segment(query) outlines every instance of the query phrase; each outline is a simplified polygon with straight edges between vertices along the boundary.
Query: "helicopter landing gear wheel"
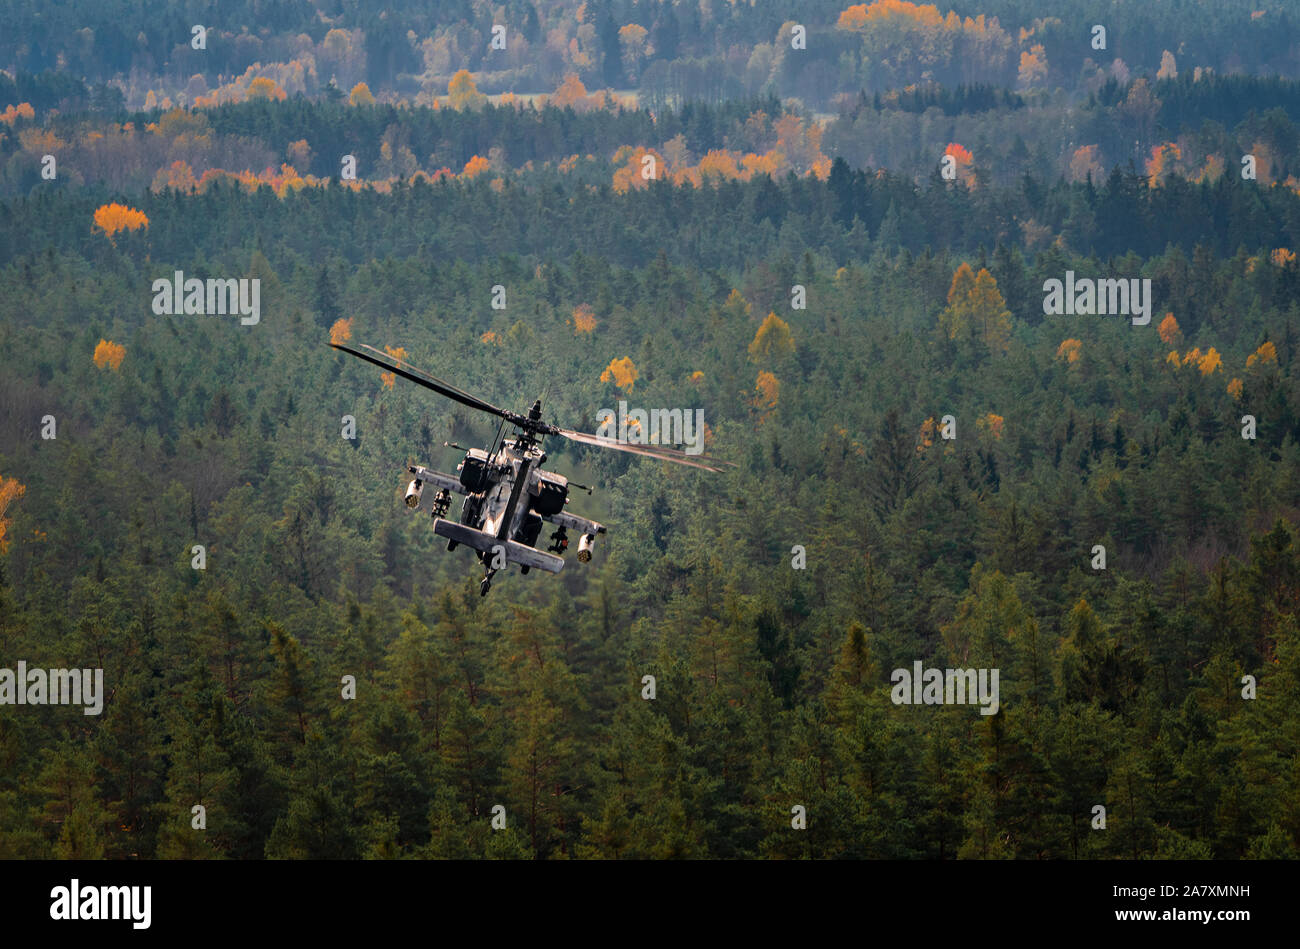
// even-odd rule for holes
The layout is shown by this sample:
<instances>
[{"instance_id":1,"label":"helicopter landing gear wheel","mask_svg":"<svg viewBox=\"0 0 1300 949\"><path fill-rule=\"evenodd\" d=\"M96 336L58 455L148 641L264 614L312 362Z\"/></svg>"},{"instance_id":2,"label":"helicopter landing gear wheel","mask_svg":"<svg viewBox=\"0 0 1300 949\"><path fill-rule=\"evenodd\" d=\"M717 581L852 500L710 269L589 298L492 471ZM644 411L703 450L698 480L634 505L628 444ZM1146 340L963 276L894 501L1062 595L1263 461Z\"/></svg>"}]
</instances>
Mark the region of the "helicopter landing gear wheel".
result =
<instances>
[{"instance_id":1,"label":"helicopter landing gear wheel","mask_svg":"<svg viewBox=\"0 0 1300 949\"><path fill-rule=\"evenodd\" d=\"M489 577L484 577L480 584L480 596L486 596L490 590L491 585L491 581Z\"/></svg>"},{"instance_id":2,"label":"helicopter landing gear wheel","mask_svg":"<svg viewBox=\"0 0 1300 949\"><path fill-rule=\"evenodd\" d=\"M455 550L458 545L458 541L454 540L448 540L446 549L450 552Z\"/></svg>"}]
</instances>

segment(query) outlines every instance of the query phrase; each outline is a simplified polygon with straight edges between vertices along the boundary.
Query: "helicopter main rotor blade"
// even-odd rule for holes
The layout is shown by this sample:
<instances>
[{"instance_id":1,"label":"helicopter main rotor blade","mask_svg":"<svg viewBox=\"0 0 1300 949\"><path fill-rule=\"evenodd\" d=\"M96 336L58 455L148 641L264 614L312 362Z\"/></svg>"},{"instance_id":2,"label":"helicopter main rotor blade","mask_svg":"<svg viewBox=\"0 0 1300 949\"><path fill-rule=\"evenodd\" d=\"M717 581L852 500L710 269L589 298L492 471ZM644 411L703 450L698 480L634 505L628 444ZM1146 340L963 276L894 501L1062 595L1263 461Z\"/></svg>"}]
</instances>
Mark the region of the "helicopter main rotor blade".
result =
<instances>
[{"instance_id":1,"label":"helicopter main rotor blade","mask_svg":"<svg viewBox=\"0 0 1300 949\"><path fill-rule=\"evenodd\" d=\"M361 348L368 350L382 359L387 359L424 379L434 382L453 392L457 393L465 398L478 400L472 395L464 390L445 381L437 378L404 360L385 351L380 350L367 344L361 344Z\"/></svg>"},{"instance_id":2,"label":"helicopter main rotor blade","mask_svg":"<svg viewBox=\"0 0 1300 949\"><path fill-rule=\"evenodd\" d=\"M598 436L559 428L555 428L549 433L558 435L583 444L622 451L693 467L714 472L720 472L724 470L721 466L736 467L733 463L705 455L692 455L679 450L660 446L649 446L629 444Z\"/></svg>"},{"instance_id":3,"label":"helicopter main rotor blade","mask_svg":"<svg viewBox=\"0 0 1300 949\"><path fill-rule=\"evenodd\" d=\"M426 374L412 366L408 369L396 364L339 344L329 343L332 347L341 350L436 392L443 396L475 409L515 422L519 418L516 414L492 405Z\"/></svg>"}]
</instances>

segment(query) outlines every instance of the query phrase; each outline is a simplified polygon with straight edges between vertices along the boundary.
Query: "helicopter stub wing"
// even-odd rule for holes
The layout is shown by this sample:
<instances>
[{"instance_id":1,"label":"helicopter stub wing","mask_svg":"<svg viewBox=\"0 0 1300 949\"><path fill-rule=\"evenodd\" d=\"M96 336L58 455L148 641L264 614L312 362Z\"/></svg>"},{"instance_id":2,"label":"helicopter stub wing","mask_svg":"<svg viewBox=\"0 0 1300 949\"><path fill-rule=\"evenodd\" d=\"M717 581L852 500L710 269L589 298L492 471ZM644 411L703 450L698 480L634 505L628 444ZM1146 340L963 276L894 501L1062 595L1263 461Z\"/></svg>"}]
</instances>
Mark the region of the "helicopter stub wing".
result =
<instances>
[{"instance_id":1,"label":"helicopter stub wing","mask_svg":"<svg viewBox=\"0 0 1300 949\"><path fill-rule=\"evenodd\" d=\"M458 477L431 470L419 465L409 465L407 469L409 473L426 485L432 485L439 489L444 489L461 494L469 493Z\"/></svg>"},{"instance_id":2,"label":"helicopter stub wing","mask_svg":"<svg viewBox=\"0 0 1300 949\"><path fill-rule=\"evenodd\" d=\"M593 535L606 533L606 529L604 525L594 521L576 516L567 512L562 512L552 515L543 515L543 519L566 528Z\"/></svg>"},{"instance_id":3,"label":"helicopter stub wing","mask_svg":"<svg viewBox=\"0 0 1300 949\"><path fill-rule=\"evenodd\" d=\"M493 535L443 518L434 519L433 528L435 533L489 555L495 554L495 548L502 547L507 561L553 573L560 573L564 565L563 558L513 541L500 539Z\"/></svg>"}]
</instances>

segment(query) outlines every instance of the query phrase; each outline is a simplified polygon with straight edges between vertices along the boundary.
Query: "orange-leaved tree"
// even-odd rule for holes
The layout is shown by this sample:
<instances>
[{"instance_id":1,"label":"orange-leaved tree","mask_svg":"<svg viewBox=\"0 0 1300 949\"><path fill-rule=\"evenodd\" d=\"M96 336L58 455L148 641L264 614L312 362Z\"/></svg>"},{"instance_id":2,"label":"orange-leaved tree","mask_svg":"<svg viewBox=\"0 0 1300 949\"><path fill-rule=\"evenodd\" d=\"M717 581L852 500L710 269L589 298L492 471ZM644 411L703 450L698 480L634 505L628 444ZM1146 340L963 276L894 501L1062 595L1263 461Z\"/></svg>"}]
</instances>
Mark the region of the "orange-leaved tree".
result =
<instances>
[{"instance_id":1,"label":"orange-leaved tree","mask_svg":"<svg viewBox=\"0 0 1300 949\"><path fill-rule=\"evenodd\" d=\"M1166 143L1152 147L1150 157L1146 163L1146 169L1150 186L1154 188L1160 186L1171 176L1176 172L1177 166L1182 157L1182 151L1176 143L1166 141Z\"/></svg>"},{"instance_id":2,"label":"orange-leaved tree","mask_svg":"<svg viewBox=\"0 0 1300 949\"><path fill-rule=\"evenodd\" d=\"M1063 359L1069 364L1075 363L1080 357L1082 344L1080 340L1071 338L1063 341L1058 348L1057 353L1057 358Z\"/></svg>"},{"instance_id":3,"label":"orange-leaved tree","mask_svg":"<svg viewBox=\"0 0 1300 949\"><path fill-rule=\"evenodd\" d=\"M471 180L491 168L489 160L475 154L466 164L460 176Z\"/></svg>"},{"instance_id":4,"label":"orange-leaved tree","mask_svg":"<svg viewBox=\"0 0 1300 949\"><path fill-rule=\"evenodd\" d=\"M15 478L7 478L0 476L0 554L7 552L9 543L7 536L8 529L10 525L10 519L6 517L6 512L10 504L25 493L26 488Z\"/></svg>"},{"instance_id":5,"label":"orange-leaved tree","mask_svg":"<svg viewBox=\"0 0 1300 949\"><path fill-rule=\"evenodd\" d=\"M575 334L590 333L596 328L597 322L593 309L590 304L583 303L575 307L572 318Z\"/></svg>"},{"instance_id":6,"label":"orange-leaved tree","mask_svg":"<svg viewBox=\"0 0 1300 949\"><path fill-rule=\"evenodd\" d=\"M917 453L924 453L928 448L932 447L935 434L938 430L938 426L933 416L931 416L924 421L920 427L916 449Z\"/></svg>"},{"instance_id":7,"label":"orange-leaved tree","mask_svg":"<svg viewBox=\"0 0 1300 949\"><path fill-rule=\"evenodd\" d=\"M353 318L340 318L334 322L330 329L330 342L334 344L340 344L351 339L352 333L351 329Z\"/></svg>"},{"instance_id":8,"label":"orange-leaved tree","mask_svg":"<svg viewBox=\"0 0 1300 949\"><path fill-rule=\"evenodd\" d=\"M94 364L101 369L107 368L117 372L126 353L125 346L101 338L95 349L93 356Z\"/></svg>"},{"instance_id":9,"label":"orange-leaved tree","mask_svg":"<svg viewBox=\"0 0 1300 949\"><path fill-rule=\"evenodd\" d=\"M572 107L576 108L586 102L587 96L587 90L576 73L568 73L549 99L548 104L558 108Z\"/></svg>"},{"instance_id":10,"label":"orange-leaved tree","mask_svg":"<svg viewBox=\"0 0 1300 949\"><path fill-rule=\"evenodd\" d=\"M1089 175L1094 183L1099 182L1105 173L1099 158L1099 146L1095 144L1081 146L1074 151L1069 166L1068 176L1070 181L1081 183L1087 180Z\"/></svg>"},{"instance_id":11,"label":"orange-leaved tree","mask_svg":"<svg viewBox=\"0 0 1300 949\"><path fill-rule=\"evenodd\" d=\"M112 241L117 233L124 230L133 231L148 227L149 222L147 216L140 211L115 202L100 207L94 212L92 229L97 228L103 231Z\"/></svg>"},{"instance_id":12,"label":"orange-leaved tree","mask_svg":"<svg viewBox=\"0 0 1300 949\"><path fill-rule=\"evenodd\" d=\"M755 389L756 395L754 401L755 406L761 409L774 409L778 403L780 390L780 381L773 373L766 371L760 371L757 376Z\"/></svg>"},{"instance_id":13,"label":"orange-leaved tree","mask_svg":"<svg viewBox=\"0 0 1300 949\"><path fill-rule=\"evenodd\" d=\"M614 154L613 163L627 162L613 172L612 187L616 193L626 193L632 189L647 189L651 180L657 180L665 163L663 156L655 150L639 146L635 148L623 146Z\"/></svg>"},{"instance_id":14,"label":"orange-leaved tree","mask_svg":"<svg viewBox=\"0 0 1300 949\"><path fill-rule=\"evenodd\" d=\"M969 188L974 187L976 183L973 167L973 156L971 152L959 143L951 142L945 150L944 155L951 158L955 167L956 178Z\"/></svg>"},{"instance_id":15,"label":"orange-leaved tree","mask_svg":"<svg viewBox=\"0 0 1300 949\"><path fill-rule=\"evenodd\" d=\"M1182 336L1181 331L1178 323L1172 312L1168 312L1159 325L1158 332L1159 337L1165 344L1177 346L1181 342Z\"/></svg>"},{"instance_id":16,"label":"orange-leaved tree","mask_svg":"<svg viewBox=\"0 0 1300 949\"><path fill-rule=\"evenodd\" d=\"M406 351L403 347L394 347L384 346L385 350L389 356L398 361L405 361L408 355ZM396 375L391 373L381 373L381 380L386 388L394 388Z\"/></svg>"},{"instance_id":17,"label":"orange-leaved tree","mask_svg":"<svg viewBox=\"0 0 1300 949\"><path fill-rule=\"evenodd\" d=\"M988 432L994 440L1000 440L1003 432L1004 417L993 413L988 413L977 418L976 422L977 430L984 432Z\"/></svg>"},{"instance_id":18,"label":"orange-leaved tree","mask_svg":"<svg viewBox=\"0 0 1300 949\"><path fill-rule=\"evenodd\" d=\"M4 111L0 114L0 121L12 126L18 118L34 119L34 109L29 103L23 102L16 106L12 104L8 105Z\"/></svg>"}]
</instances>

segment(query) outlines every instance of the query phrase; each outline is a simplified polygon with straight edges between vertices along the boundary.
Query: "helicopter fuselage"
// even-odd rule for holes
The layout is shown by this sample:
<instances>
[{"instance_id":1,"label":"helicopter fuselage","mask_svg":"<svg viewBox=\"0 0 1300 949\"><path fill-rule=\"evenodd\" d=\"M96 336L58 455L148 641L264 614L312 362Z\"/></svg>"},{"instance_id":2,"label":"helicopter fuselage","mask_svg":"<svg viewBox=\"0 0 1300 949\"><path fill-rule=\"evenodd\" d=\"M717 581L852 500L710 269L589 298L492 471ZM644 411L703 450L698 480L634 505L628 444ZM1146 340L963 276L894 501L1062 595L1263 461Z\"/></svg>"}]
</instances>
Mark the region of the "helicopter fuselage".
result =
<instances>
[{"instance_id":1,"label":"helicopter fuselage","mask_svg":"<svg viewBox=\"0 0 1300 949\"><path fill-rule=\"evenodd\" d=\"M447 537L449 550L463 544L475 549L486 568L485 583L508 563L518 563L524 574L534 567L558 574L563 567L569 529L580 531L579 561L589 561L595 538L606 530L603 524L565 512L569 486L565 476L541 469L547 457L537 441L522 438L502 443L494 452L470 448L453 476L418 466L407 467L414 478L407 490L407 505L418 509L425 484L436 485L443 502L434 501L434 533ZM458 523L441 516L446 513L450 491L465 494ZM546 551L535 549L545 520L558 526Z\"/></svg>"}]
</instances>

